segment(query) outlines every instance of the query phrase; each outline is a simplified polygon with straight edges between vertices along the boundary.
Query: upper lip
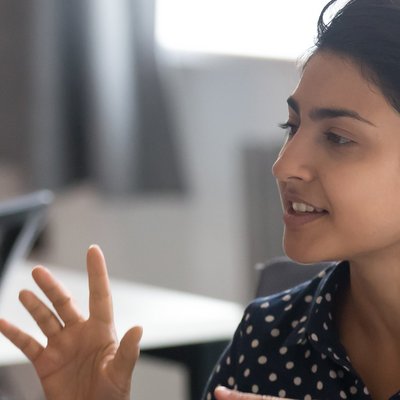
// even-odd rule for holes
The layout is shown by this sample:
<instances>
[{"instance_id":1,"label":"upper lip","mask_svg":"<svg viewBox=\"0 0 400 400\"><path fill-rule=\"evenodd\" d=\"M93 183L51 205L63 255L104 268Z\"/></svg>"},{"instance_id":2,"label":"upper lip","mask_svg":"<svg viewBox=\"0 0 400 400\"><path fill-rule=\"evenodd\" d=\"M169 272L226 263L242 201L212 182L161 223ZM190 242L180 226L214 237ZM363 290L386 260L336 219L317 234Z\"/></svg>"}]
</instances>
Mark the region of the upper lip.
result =
<instances>
[{"instance_id":1,"label":"upper lip","mask_svg":"<svg viewBox=\"0 0 400 400\"><path fill-rule=\"evenodd\" d=\"M319 210L327 211L325 208L314 204L311 202L306 200L301 196L297 193L293 191L286 190L282 192L282 196L284 207L285 210L289 210L291 207L293 202L294 203L302 203L312 207Z\"/></svg>"}]
</instances>

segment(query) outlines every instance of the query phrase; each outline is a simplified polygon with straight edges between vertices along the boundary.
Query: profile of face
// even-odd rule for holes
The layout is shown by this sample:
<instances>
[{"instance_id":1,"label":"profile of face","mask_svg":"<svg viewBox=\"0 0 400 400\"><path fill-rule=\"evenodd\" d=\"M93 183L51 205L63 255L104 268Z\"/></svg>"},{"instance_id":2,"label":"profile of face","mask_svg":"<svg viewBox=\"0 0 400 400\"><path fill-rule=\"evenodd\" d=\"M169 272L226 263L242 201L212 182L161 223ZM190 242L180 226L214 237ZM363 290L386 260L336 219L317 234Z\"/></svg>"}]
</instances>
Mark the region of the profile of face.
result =
<instances>
[{"instance_id":1,"label":"profile of face","mask_svg":"<svg viewBox=\"0 0 400 400\"><path fill-rule=\"evenodd\" d=\"M307 263L332 260L342 260L363 261L378 258L382 262L386 257L400 253L400 114L393 108L375 85L365 79L357 65L350 60L330 52L317 51L306 64L298 86L288 100L289 115L286 125L288 136L273 167L273 173L277 180L283 206L285 227L284 234L284 248L287 255L298 262Z\"/></svg>"}]
</instances>

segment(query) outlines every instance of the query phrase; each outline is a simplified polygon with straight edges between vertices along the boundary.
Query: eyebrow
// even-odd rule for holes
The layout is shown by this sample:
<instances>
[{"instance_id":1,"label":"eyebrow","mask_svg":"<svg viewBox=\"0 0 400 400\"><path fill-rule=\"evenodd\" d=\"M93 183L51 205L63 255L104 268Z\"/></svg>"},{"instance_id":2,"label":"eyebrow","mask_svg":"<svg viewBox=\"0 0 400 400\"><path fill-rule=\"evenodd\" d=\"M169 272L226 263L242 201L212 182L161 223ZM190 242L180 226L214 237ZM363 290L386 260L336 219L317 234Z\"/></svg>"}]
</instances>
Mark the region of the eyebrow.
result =
<instances>
[{"instance_id":1,"label":"eyebrow","mask_svg":"<svg viewBox=\"0 0 400 400\"><path fill-rule=\"evenodd\" d=\"M346 117L354 119L368 124L372 126L376 126L375 124L359 115L356 111L343 108L313 108L309 114L311 119L316 120L320 120L333 118ZM287 100L287 104L298 114L300 113L300 107L298 102L291 95Z\"/></svg>"}]
</instances>

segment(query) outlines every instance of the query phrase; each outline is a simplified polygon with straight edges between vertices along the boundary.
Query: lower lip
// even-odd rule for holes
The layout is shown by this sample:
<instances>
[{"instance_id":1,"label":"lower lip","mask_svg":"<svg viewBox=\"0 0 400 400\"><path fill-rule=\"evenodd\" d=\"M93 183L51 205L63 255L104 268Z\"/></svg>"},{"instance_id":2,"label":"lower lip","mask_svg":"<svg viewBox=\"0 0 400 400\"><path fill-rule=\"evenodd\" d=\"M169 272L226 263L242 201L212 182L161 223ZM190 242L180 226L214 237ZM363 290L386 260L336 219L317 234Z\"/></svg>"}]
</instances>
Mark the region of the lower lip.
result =
<instances>
[{"instance_id":1,"label":"lower lip","mask_svg":"<svg viewBox=\"0 0 400 400\"><path fill-rule=\"evenodd\" d=\"M293 228L300 227L304 225L319 219L327 215L328 214L327 212L317 213L303 213L305 214L296 213L292 211L286 211L284 214L283 218L285 225L289 228Z\"/></svg>"}]
</instances>

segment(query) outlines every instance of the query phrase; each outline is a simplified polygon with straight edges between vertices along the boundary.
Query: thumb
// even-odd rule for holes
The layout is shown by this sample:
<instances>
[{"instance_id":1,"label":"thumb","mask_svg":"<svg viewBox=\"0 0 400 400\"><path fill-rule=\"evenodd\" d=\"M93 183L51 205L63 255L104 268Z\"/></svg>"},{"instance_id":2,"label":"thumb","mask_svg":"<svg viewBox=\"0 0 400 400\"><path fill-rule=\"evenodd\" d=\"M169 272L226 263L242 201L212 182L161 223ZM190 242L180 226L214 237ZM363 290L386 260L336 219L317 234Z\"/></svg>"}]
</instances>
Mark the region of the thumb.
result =
<instances>
[{"instance_id":1,"label":"thumb","mask_svg":"<svg viewBox=\"0 0 400 400\"><path fill-rule=\"evenodd\" d=\"M214 394L217 400L291 400L289 399L285 399L272 396L264 395L260 395L249 393L245 393L233 390L227 388L222 386L219 386L215 389Z\"/></svg>"},{"instance_id":2,"label":"thumb","mask_svg":"<svg viewBox=\"0 0 400 400\"><path fill-rule=\"evenodd\" d=\"M114 359L112 364L112 368L113 374L121 383L126 382L130 383L132 376L133 370L137 361L139 357L140 349L139 345L141 337L143 332L142 327L136 326L127 331L123 337L120 343Z\"/></svg>"}]
</instances>

